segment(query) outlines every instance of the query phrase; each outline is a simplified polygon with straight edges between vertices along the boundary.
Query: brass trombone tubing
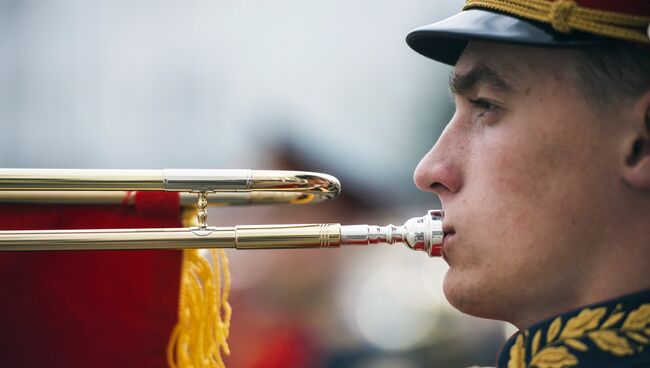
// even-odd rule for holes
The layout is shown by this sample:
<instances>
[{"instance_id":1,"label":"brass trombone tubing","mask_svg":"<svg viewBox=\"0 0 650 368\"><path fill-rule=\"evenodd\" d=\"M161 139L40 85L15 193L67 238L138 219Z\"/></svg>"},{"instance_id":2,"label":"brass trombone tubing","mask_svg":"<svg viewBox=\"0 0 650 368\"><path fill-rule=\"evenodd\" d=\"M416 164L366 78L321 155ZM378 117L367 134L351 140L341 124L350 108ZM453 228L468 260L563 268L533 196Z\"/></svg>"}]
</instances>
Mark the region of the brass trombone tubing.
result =
<instances>
[{"instance_id":1,"label":"brass trombone tubing","mask_svg":"<svg viewBox=\"0 0 650 368\"><path fill-rule=\"evenodd\" d=\"M62 204L125 204L129 205L134 204L135 196L135 191L0 191L0 203ZM215 192L208 195L209 206L237 206L265 204L296 204L315 203L330 199L324 195L319 196L311 193L270 191L257 191L255 192ZM199 194L184 192L180 192L180 206L196 206Z\"/></svg>"},{"instance_id":2,"label":"brass trombone tubing","mask_svg":"<svg viewBox=\"0 0 650 368\"><path fill-rule=\"evenodd\" d=\"M167 249L200 248L271 249L302 248L321 248L338 247L342 245L402 244L413 250L425 251L431 256L441 256L444 234L442 229L443 213L438 210L431 210L424 216L410 219L402 226L388 225L384 226L366 225L314 224L280 225L256 225L229 227L164 228L152 229L111 229L89 230L39 230L0 231L0 251L96 250L117 249Z\"/></svg>"},{"instance_id":3,"label":"brass trombone tubing","mask_svg":"<svg viewBox=\"0 0 650 368\"><path fill-rule=\"evenodd\" d=\"M298 171L258 170L174 169L152 170L96 170L74 169L0 169L0 191L166 191L189 192L279 192L312 195L319 200L332 199L340 193L340 184L336 178L326 174Z\"/></svg>"},{"instance_id":4,"label":"brass trombone tubing","mask_svg":"<svg viewBox=\"0 0 650 368\"><path fill-rule=\"evenodd\" d=\"M256 249L270 249L326 247L340 246L340 224L310 224L308 225L275 225L197 228L119 229L92 230L0 231L0 251L84 250L151 249L219 248Z\"/></svg>"}]
</instances>

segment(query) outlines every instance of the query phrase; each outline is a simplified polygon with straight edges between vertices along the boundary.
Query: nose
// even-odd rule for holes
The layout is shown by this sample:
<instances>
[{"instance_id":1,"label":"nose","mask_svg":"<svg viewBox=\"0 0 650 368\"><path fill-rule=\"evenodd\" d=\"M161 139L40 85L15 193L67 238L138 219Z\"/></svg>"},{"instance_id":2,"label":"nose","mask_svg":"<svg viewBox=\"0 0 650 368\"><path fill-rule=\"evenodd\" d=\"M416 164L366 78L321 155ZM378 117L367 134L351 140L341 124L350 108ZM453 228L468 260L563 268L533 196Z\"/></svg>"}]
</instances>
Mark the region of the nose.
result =
<instances>
[{"instance_id":1,"label":"nose","mask_svg":"<svg viewBox=\"0 0 650 368\"><path fill-rule=\"evenodd\" d=\"M460 191L463 182L462 177L462 160L464 148L461 141L454 131L450 123L434 146L431 149L420 161L414 172L414 181L416 185L420 190L437 194L441 200L448 196Z\"/></svg>"}]
</instances>

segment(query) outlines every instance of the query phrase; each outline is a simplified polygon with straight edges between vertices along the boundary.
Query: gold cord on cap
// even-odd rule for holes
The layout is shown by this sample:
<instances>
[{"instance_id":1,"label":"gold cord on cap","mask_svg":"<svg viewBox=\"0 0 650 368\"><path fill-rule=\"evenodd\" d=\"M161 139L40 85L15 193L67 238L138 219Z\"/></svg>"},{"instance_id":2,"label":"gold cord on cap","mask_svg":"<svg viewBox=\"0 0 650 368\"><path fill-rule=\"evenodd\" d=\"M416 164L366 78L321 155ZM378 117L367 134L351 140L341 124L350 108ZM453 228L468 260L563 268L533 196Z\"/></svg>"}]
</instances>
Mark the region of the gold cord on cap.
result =
<instances>
[{"instance_id":1,"label":"gold cord on cap","mask_svg":"<svg viewBox=\"0 0 650 368\"><path fill-rule=\"evenodd\" d=\"M576 6L575 2L568 0L557 0L552 3L550 10L550 22L554 29L561 32L566 33L571 32L571 25L570 20L573 12Z\"/></svg>"},{"instance_id":2,"label":"gold cord on cap","mask_svg":"<svg viewBox=\"0 0 650 368\"><path fill-rule=\"evenodd\" d=\"M558 32L567 33L576 30L613 38L641 43L650 44L650 17L627 14L581 7L572 0L559 0L555 1L541 0L468 0L462 10L475 9L484 9L500 11L520 17L549 24Z\"/></svg>"}]
</instances>

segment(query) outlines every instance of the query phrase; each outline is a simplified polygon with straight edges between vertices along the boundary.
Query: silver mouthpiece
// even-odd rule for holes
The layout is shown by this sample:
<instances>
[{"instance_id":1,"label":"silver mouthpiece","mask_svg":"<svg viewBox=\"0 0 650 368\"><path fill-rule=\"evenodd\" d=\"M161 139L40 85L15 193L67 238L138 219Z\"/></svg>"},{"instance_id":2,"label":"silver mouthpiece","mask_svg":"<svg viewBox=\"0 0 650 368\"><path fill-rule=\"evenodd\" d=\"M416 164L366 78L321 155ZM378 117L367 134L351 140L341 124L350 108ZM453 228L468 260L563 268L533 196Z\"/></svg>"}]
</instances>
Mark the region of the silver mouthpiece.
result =
<instances>
[{"instance_id":1,"label":"silver mouthpiece","mask_svg":"<svg viewBox=\"0 0 650 368\"><path fill-rule=\"evenodd\" d=\"M425 216L413 218L409 220L402 226L397 226L390 224L385 226L369 225L345 225L341 226L341 232L340 245L391 244L403 244L412 249L424 251L431 256L441 256L442 245L444 234L442 229L443 211L439 210L429 210Z\"/></svg>"}]
</instances>

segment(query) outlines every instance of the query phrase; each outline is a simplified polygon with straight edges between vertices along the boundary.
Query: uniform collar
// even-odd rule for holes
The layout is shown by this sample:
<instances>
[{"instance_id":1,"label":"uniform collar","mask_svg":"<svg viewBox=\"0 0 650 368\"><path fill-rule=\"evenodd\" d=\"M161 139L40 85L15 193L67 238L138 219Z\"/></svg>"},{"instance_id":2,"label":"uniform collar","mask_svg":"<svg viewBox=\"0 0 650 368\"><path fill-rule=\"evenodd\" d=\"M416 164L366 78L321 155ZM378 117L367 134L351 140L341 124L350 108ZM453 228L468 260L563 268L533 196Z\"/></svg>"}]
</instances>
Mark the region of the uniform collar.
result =
<instances>
[{"instance_id":1,"label":"uniform collar","mask_svg":"<svg viewBox=\"0 0 650 368\"><path fill-rule=\"evenodd\" d=\"M499 356L497 367L503 368L546 367L623 367L646 366L642 363L650 363L650 290L647 290L603 302L586 306L554 317L536 324L513 335L505 344Z\"/></svg>"}]
</instances>

